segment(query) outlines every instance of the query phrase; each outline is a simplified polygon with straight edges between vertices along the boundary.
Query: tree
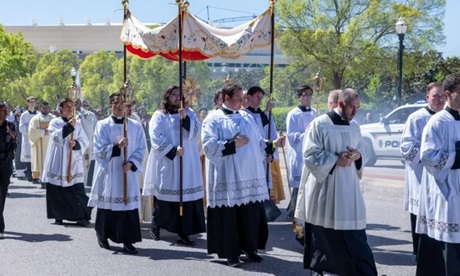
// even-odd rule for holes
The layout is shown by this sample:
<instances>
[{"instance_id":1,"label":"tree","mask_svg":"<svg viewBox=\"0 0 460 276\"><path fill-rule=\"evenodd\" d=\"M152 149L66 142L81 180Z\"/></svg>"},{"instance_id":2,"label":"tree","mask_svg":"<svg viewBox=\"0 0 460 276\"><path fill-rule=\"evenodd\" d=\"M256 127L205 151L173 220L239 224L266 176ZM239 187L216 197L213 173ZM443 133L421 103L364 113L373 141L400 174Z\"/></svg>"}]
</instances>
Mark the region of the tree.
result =
<instances>
[{"instance_id":1,"label":"tree","mask_svg":"<svg viewBox=\"0 0 460 276\"><path fill-rule=\"evenodd\" d=\"M31 78L30 86L27 91L28 94L47 101L52 105L56 102L55 98L59 95L61 98L70 96L68 94L69 87L72 83L72 79L70 73L72 67L78 68L78 55L67 49L63 49L55 53L46 53L42 55Z\"/></svg>"},{"instance_id":2,"label":"tree","mask_svg":"<svg viewBox=\"0 0 460 276\"><path fill-rule=\"evenodd\" d=\"M280 0L277 6L279 17L278 26L280 35L278 42L283 52L293 59L292 67L305 69L311 66L312 59L321 69L326 78L332 83L333 88L342 88L348 73L351 69L374 57L378 61L383 49L395 49L397 39L394 24L401 15L408 24L408 30L405 41L406 49L413 49L421 51L432 49L444 40L442 32L442 19L446 0L408 0L404 1L392 0L383 1L376 0Z\"/></svg>"},{"instance_id":3,"label":"tree","mask_svg":"<svg viewBox=\"0 0 460 276\"><path fill-rule=\"evenodd\" d=\"M6 33L3 27L0 24L0 97L8 101L13 104L22 104L26 97L25 90L18 94L13 93L13 89L17 92L17 88L21 85L14 83L17 81L23 84L23 79L28 77L31 75L35 68L38 58L34 51L32 44L25 41L21 33ZM25 97L25 98L20 98L18 97Z\"/></svg>"},{"instance_id":4,"label":"tree","mask_svg":"<svg viewBox=\"0 0 460 276\"><path fill-rule=\"evenodd\" d=\"M83 98L89 100L93 107L101 108L102 114L106 114L109 107L109 95L121 88L118 86L114 86L114 70L113 68L118 58L114 52L109 53L103 49L93 54L87 56L82 64L81 63L80 69L82 85L82 90Z\"/></svg>"}]
</instances>

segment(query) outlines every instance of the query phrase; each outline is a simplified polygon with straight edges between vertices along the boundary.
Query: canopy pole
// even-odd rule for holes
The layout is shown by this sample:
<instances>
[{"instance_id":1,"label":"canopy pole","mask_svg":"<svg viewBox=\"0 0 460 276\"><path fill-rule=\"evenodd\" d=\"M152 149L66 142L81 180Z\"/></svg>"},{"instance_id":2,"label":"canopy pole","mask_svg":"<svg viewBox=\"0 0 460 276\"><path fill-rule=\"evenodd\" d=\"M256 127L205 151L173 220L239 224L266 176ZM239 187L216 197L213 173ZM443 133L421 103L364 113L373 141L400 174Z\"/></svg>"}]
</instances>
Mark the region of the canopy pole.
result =
<instances>
[{"instance_id":1,"label":"canopy pole","mask_svg":"<svg viewBox=\"0 0 460 276\"><path fill-rule=\"evenodd\" d=\"M127 172L123 172L123 201L125 206L127 205L128 201L128 185ZM126 84L127 80L127 57L126 46L124 43L123 48L123 83ZM123 130L123 136L126 140L127 138L127 114L126 107L124 111ZM122 0L122 4L124 8L124 14L123 23L125 23L127 19L129 1L127 0ZM127 146L126 146L124 147L123 148L123 154L124 160L123 165L127 165ZM125 104L126 101L126 92L125 90L125 95L122 95L122 98Z\"/></svg>"},{"instance_id":2,"label":"canopy pole","mask_svg":"<svg viewBox=\"0 0 460 276\"><path fill-rule=\"evenodd\" d=\"M271 43L270 62L270 66L269 81L270 79L269 88L269 100L271 103L272 99L273 83L274 59L274 52L275 30L275 8L276 0L270 0L271 25ZM267 137L269 141L271 137L271 128L272 112L270 108L268 119L270 119L269 120ZM270 165L271 164L267 163L266 178L267 184L267 188L269 187ZM269 201L270 199L270 192L269 194Z\"/></svg>"},{"instance_id":3,"label":"canopy pole","mask_svg":"<svg viewBox=\"0 0 460 276\"><path fill-rule=\"evenodd\" d=\"M178 14L179 24L178 28L179 44L179 86L180 104L180 108L184 108L183 85L183 60L182 53L183 47L182 43L183 21L183 5L189 2L185 2L182 0L176 0L176 4L178 5ZM183 215L183 158L181 155L179 158L180 184L180 206L179 211L181 218ZM183 144L183 132L182 127L183 119L181 116L180 120L179 129L180 140L179 138L180 144L181 148Z\"/></svg>"}]
</instances>

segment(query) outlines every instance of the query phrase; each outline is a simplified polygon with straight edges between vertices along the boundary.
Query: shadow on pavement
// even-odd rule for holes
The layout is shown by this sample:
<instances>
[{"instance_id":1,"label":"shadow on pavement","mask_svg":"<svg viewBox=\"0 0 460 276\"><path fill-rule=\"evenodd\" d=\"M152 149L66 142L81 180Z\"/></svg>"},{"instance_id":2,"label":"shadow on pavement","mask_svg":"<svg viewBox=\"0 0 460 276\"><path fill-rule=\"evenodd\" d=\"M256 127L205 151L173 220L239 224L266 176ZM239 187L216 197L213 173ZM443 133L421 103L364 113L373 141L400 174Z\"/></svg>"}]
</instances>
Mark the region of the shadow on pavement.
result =
<instances>
[{"instance_id":1,"label":"shadow on pavement","mask_svg":"<svg viewBox=\"0 0 460 276\"><path fill-rule=\"evenodd\" d=\"M8 198L39 198L47 196L44 194L33 194L25 193L9 192L9 194Z\"/></svg>"},{"instance_id":2,"label":"shadow on pavement","mask_svg":"<svg viewBox=\"0 0 460 276\"><path fill-rule=\"evenodd\" d=\"M412 252L404 251L384 251L377 249L373 248L372 247L375 260L376 263L389 266L416 266L415 257Z\"/></svg>"},{"instance_id":3,"label":"shadow on pavement","mask_svg":"<svg viewBox=\"0 0 460 276\"><path fill-rule=\"evenodd\" d=\"M369 230L378 231L387 231L396 230L400 230L400 227L390 226L392 225L380 224L367 224L366 230L369 231Z\"/></svg>"},{"instance_id":4,"label":"shadow on pavement","mask_svg":"<svg viewBox=\"0 0 460 276\"><path fill-rule=\"evenodd\" d=\"M69 235L55 234L39 234L35 233L31 234L29 233L25 233L11 232L5 231L5 239L11 239L29 242L38 242L55 241L59 241L63 242L70 241L72 240Z\"/></svg>"}]
</instances>

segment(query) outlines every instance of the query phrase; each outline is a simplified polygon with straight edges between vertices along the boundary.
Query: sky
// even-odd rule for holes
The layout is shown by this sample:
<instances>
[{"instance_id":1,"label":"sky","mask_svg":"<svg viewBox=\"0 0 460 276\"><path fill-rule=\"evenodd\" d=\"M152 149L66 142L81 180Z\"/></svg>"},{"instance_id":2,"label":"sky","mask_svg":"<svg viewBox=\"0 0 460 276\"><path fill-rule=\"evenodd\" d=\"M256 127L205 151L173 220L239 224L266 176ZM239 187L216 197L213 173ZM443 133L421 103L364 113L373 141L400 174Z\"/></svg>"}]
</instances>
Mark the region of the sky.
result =
<instances>
[{"instance_id":1,"label":"sky","mask_svg":"<svg viewBox=\"0 0 460 276\"><path fill-rule=\"evenodd\" d=\"M0 0L0 25L11 26L32 25L33 19L38 26L58 25L61 19L65 25L85 24L89 17L92 24L103 24L108 19L111 24L121 24L123 15L121 0L80 0L76 1L62 0ZM246 17L246 20L236 22L231 26L248 21L248 16L259 15L269 7L269 0L233 0L229 1L205 0L189 0L190 4L189 11L194 15L206 21L208 20L208 9L210 21L226 18ZM165 23L177 16L177 6L174 1L162 0L131 0L129 6L131 13L144 23ZM457 33L460 26L460 17L458 13L460 9L460 0L447 0L446 12L444 19L444 33L446 37L445 44L438 47L438 51L444 52L444 57L455 56L460 56L460 37Z\"/></svg>"}]
</instances>

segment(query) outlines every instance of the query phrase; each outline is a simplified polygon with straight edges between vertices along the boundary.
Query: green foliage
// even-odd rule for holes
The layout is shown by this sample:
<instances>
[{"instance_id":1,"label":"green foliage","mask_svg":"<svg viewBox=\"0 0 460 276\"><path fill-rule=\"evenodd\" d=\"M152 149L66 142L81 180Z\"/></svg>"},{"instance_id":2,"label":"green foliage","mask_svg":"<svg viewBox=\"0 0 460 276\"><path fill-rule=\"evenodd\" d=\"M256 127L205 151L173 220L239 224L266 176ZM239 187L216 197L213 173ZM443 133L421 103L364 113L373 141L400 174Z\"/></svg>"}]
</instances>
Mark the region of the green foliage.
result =
<instances>
[{"instance_id":1,"label":"green foliage","mask_svg":"<svg viewBox=\"0 0 460 276\"><path fill-rule=\"evenodd\" d=\"M69 88L72 83L72 79L70 72L72 67L78 68L78 56L68 49L64 49L54 53L45 53L40 59L37 65L37 68L31 78L30 86L26 89L27 95L35 96L36 98L48 101L52 106L57 104L56 97L59 94L61 98L68 97L68 92Z\"/></svg>"},{"instance_id":2,"label":"green foliage","mask_svg":"<svg viewBox=\"0 0 460 276\"><path fill-rule=\"evenodd\" d=\"M110 53L104 50L100 50L90 55L88 55L80 66L81 81L83 98L88 100L93 108L100 108L104 114L108 114L109 104L109 95L118 90L122 86L114 86L114 72L113 68L117 58L116 54L112 52Z\"/></svg>"},{"instance_id":3,"label":"green foliage","mask_svg":"<svg viewBox=\"0 0 460 276\"><path fill-rule=\"evenodd\" d=\"M384 64L382 58L382 49L395 49L397 42L394 25L399 16L403 16L409 27L406 36L406 49L425 51L431 49L443 42L442 27L442 20L445 4L445 0L400 1L396 0L380 1L376 0L360 1L346 0L342 1L328 0L280 0L277 9L279 15L278 28L282 30L278 42L284 53L292 58L293 71L304 71L315 65L320 68L328 83L325 89L336 89L344 87L344 79L348 79L351 71L363 71L359 74L364 74L369 70L362 64L379 67Z\"/></svg>"},{"instance_id":4,"label":"green foliage","mask_svg":"<svg viewBox=\"0 0 460 276\"><path fill-rule=\"evenodd\" d=\"M272 113L273 119L275 122L276 128L278 132L281 131L286 131L286 120L287 114L296 106L292 106L290 107L276 107L272 109Z\"/></svg>"},{"instance_id":5,"label":"green foliage","mask_svg":"<svg viewBox=\"0 0 460 276\"><path fill-rule=\"evenodd\" d=\"M8 100L13 106L21 103L22 98L25 94L23 90L21 93L13 93L18 92L18 88L24 84L24 78L28 78L35 69L38 58L34 51L32 44L25 41L21 33L6 33L3 27L0 24L0 98Z\"/></svg>"}]
</instances>

